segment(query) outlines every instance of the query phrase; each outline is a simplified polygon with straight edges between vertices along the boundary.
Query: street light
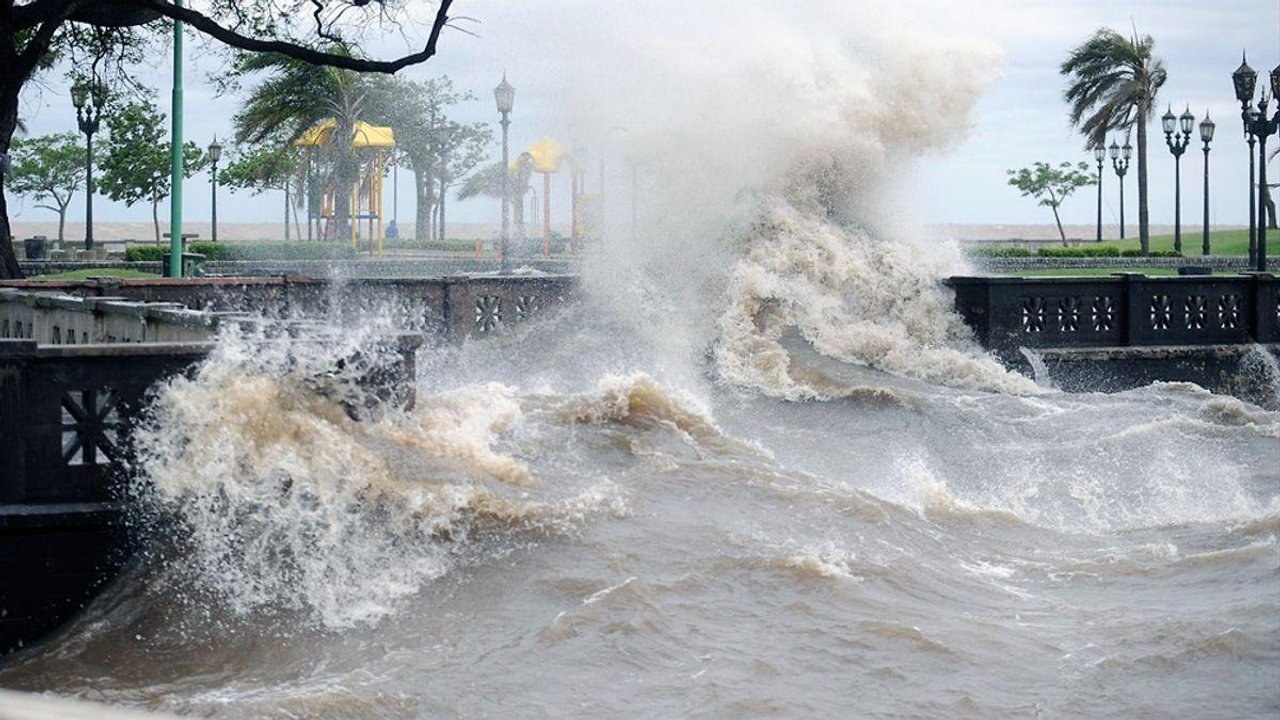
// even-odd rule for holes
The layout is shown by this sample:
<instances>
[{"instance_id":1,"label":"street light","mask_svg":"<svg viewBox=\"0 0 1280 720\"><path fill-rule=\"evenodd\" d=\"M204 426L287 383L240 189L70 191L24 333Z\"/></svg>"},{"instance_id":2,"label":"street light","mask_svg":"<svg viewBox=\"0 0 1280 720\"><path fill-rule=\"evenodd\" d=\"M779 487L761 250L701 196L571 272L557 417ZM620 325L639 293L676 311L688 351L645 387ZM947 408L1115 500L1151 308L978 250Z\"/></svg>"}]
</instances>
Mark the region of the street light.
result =
<instances>
[{"instance_id":1,"label":"street light","mask_svg":"<svg viewBox=\"0 0 1280 720\"><path fill-rule=\"evenodd\" d=\"M212 241L216 242L218 238L217 225L217 169L223 148L217 141L215 136L214 140L208 147L208 154L212 164L210 176L212 193L211 215L212 219L211 226L211 233ZM286 219L286 230L287 228L287 217Z\"/></svg>"},{"instance_id":2,"label":"street light","mask_svg":"<svg viewBox=\"0 0 1280 720\"><path fill-rule=\"evenodd\" d=\"M510 198L509 183L509 146L508 141L509 115L512 110L514 101L514 87L507 82L504 71L501 83L494 90L496 105L501 117L502 136L503 140L502 163L502 231L500 245L500 273L504 275L509 274L508 246L509 226L509 204Z\"/></svg>"},{"instance_id":3,"label":"street light","mask_svg":"<svg viewBox=\"0 0 1280 720\"><path fill-rule=\"evenodd\" d=\"M1204 163L1204 183L1202 254L1206 256L1210 255L1209 216L1209 156L1210 146L1216 125L1210 118L1206 110L1206 117L1199 125L1200 138L1203 143Z\"/></svg>"},{"instance_id":4,"label":"street light","mask_svg":"<svg viewBox=\"0 0 1280 720\"><path fill-rule=\"evenodd\" d=\"M1122 148L1114 139L1108 149L1114 170L1119 179L1120 231L1120 240L1125 239L1124 196L1124 184L1123 179L1129 167L1132 153L1132 148L1127 137L1126 142Z\"/></svg>"},{"instance_id":5,"label":"street light","mask_svg":"<svg viewBox=\"0 0 1280 720\"><path fill-rule=\"evenodd\" d=\"M1267 268L1266 247L1266 195L1267 190L1266 167L1266 139L1280 128L1280 102L1274 117L1267 117L1269 99L1264 89L1255 110L1249 107L1256 82L1256 73L1242 60L1242 65L1232 74L1237 98L1242 104L1242 116L1246 132L1250 139L1250 156L1252 165L1252 146L1255 138L1258 144L1257 183L1258 188L1256 207L1251 186L1250 191L1250 217L1256 228L1256 260L1254 266L1257 271L1265 272ZM1280 91L1280 64L1270 72L1271 93L1275 97ZM1251 260L1255 259L1251 252Z\"/></svg>"},{"instance_id":6,"label":"street light","mask_svg":"<svg viewBox=\"0 0 1280 720\"><path fill-rule=\"evenodd\" d=\"M86 135L86 213L85 250L92 250L94 242L93 231L92 199L94 194L93 173L93 157L92 136L98 130L102 108L105 103L105 87L96 82L86 83L78 82L71 89L72 100L75 107L80 131Z\"/></svg>"},{"instance_id":7,"label":"street light","mask_svg":"<svg viewBox=\"0 0 1280 720\"><path fill-rule=\"evenodd\" d=\"M1175 159L1175 219L1174 252L1181 254L1182 250L1180 218L1180 159L1190 141L1192 131L1195 124L1195 119L1188 107L1181 116L1175 116L1172 112L1171 105L1162 119L1162 124L1168 146Z\"/></svg>"},{"instance_id":8,"label":"street light","mask_svg":"<svg viewBox=\"0 0 1280 720\"><path fill-rule=\"evenodd\" d=\"M1254 189L1256 171L1255 166L1254 151L1255 139L1249 130L1252 111L1250 107L1256 82L1256 73L1247 63L1244 53L1242 53L1242 64L1232 75L1236 97L1242 108L1241 116L1244 127L1244 133L1249 146L1249 169L1248 186L1249 208L1248 219L1249 225L1248 248L1248 261L1250 267L1256 266L1257 244L1256 211Z\"/></svg>"},{"instance_id":9,"label":"street light","mask_svg":"<svg viewBox=\"0 0 1280 720\"><path fill-rule=\"evenodd\" d=\"M1094 148L1093 153L1098 166L1098 189L1097 212L1097 223L1096 242L1102 242L1102 192L1103 170L1104 161L1106 154L1106 149L1100 145Z\"/></svg>"}]
</instances>

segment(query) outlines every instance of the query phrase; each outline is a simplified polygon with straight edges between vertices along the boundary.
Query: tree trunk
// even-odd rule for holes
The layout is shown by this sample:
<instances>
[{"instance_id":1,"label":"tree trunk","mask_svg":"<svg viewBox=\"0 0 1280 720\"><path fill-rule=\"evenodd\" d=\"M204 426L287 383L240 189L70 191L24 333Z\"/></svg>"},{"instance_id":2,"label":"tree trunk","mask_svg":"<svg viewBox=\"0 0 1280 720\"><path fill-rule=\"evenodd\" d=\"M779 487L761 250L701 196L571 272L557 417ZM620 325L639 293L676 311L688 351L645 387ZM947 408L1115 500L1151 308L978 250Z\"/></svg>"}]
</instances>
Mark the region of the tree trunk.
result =
<instances>
[{"instance_id":1,"label":"tree trunk","mask_svg":"<svg viewBox=\"0 0 1280 720\"><path fill-rule=\"evenodd\" d=\"M11 228L7 212L7 205L3 185L3 179L0 177L0 279L22 279L24 276L16 258L11 239Z\"/></svg>"},{"instance_id":2,"label":"tree trunk","mask_svg":"<svg viewBox=\"0 0 1280 720\"><path fill-rule=\"evenodd\" d=\"M432 220L435 206L434 187L431 177L430 168L419 169L420 166L415 163L414 168L416 205L415 216L415 236L418 241L425 242L432 239L431 230L433 226Z\"/></svg>"},{"instance_id":3,"label":"tree trunk","mask_svg":"<svg viewBox=\"0 0 1280 720\"><path fill-rule=\"evenodd\" d=\"M157 246L161 245L161 239L160 228L158 220L158 204L159 200L153 187L152 193L153 219L153 223L155 238L155 243Z\"/></svg>"},{"instance_id":4,"label":"tree trunk","mask_svg":"<svg viewBox=\"0 0 1280 720\"><path fill-rule=\"evenodd\" d=\"M1147 142L1147 120L1149 113L1147 103L1140 103L1137 115L1137 153L1138 167L1137 171L1139 224L1139 233L1141 254L1146 257L1149 253L1150 239L1148 201Z\"/></svg>"},{"instance_id":5,"label":"tree trunk","mask_svg":"<svg viewBox=\"0 0 1280 720\"><path fill-rule=\"evenodd\" d=\"M0 153L9 153L12 137L17 125L20 88L31 68L24 69L18 67L18 49L15 42L17 32L11 27L0 26ZM3 176L0 176L0 279L20 279L24 277L16 258L11 235L12 231L8 216Z\"/></svg>"},{"instance_id":6,"label":"tree trunk","mask_svg":"<svg viewBox=\"0 0 1280 720\"><path fill-rule=\"evenodd\" d=\"M59 209L59 218L58 241L60 245L64 242L64 236L65 222L68 205L62 205Z\"/></svg>"},{"instance_id":7,"label":"tree trunk","mask_svg":"<svg viewBox=\"0 0 1280 720\"><path fill-rule=\"evenodd\" d=\"M1059 234L1064 247L1068 247L1068 245L1060 219L1057 205L1052 205L1051 208L1052 209Z\"/></svg>"}]
</instances>

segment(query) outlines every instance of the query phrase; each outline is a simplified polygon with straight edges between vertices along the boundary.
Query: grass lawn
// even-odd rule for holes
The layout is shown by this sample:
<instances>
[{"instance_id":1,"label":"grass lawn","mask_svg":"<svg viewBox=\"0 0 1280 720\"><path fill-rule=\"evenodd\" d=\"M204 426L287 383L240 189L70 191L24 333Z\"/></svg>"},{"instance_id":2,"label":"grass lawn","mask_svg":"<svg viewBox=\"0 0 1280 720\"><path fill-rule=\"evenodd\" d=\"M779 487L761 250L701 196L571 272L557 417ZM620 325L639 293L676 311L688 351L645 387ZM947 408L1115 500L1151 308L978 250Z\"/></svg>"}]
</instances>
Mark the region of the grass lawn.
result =
<instances>
[{"instance_id":1,"label":"grass lawn","mask_svg":"<svg viewBox=\"0 0 1280 720\"><path fill-rule=\"evenodd\" d=\"M1210 231L1210 246L1212 255L1248 256L1248 228L1242 229ZM1201 255L1202 243L1202 230L1198 227L1193 229L1183 228L1183 255L1188 258ZM1123 240L1105 240L1101 243L1088 243L1092 246L1113 246L1122 250L1140 248L1140 242L1136 234ZM1173 250L1174 240L1173 235L1153 235L1150 239L1150 250ZM1268 250L1273 246L1274 230L1268 234Z\"/></svg>"},{"instance_id":2,"label":"grass lawn","mask_svg":"<svg viewBox=\"0 0 1280 720\"><path fill-rule=\"evenodd\" d=\"M130 269L90 268L88 269L78 270L46 275L34 276L28 279L42 281L75 280L82 280L94 277L112 277L128 279L157 278L161 275Z\"/></svg>"}]
</instances>

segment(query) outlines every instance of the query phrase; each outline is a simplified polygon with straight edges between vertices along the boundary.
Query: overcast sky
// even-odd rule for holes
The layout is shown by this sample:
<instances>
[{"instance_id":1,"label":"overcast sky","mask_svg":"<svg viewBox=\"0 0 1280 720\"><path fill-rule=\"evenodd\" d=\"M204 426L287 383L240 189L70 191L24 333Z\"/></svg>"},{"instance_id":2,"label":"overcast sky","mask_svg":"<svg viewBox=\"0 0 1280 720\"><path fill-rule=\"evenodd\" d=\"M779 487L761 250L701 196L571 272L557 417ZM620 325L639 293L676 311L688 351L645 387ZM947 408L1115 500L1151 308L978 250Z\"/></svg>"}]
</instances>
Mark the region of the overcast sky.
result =
<instances>
[{"instance_id":1,"label":"overcast sky","mask_svg":"<svg viewBox=\"0 0 1280 720\"><path fill-rule=\"evenodd\" d=\"M1280 0L953 0L810 0L806 1L692 0L637 3L620 0L455 0L454 13L476 20L462 25L477 34L447 31L437 57L405 73L417 79L448 74L459 88L472 90L478 99L458 110L460 120L497 121L491 91L504 71L517 90L511 144L516 152L546 135L593 144L598 139L580 131L576 87L585 68L607 83L613 66L635 61L637 48L669 50L690 67L728 62L742 53L718 53L715 43L701 44L700 34L744 13L767 21L750 26L769 33L770 21L802 36L808 27L825 34L866 32L864 24L877 25L882 33L917 32L966 42L993 67L971 115L954 118L960 141L901 162L915 177L924 209L917 217L936 223L1048 223L1053 217L1006 185L1006 170L1037 161L1088 160L1080 137L1068 126L1058 66L1068 51L1100 26L1152 35L1170 76L1159 97L1160 108L1171 102L1179 114L1188 103L1199 120L1208 110L1220 128L1211 151L1211 213L1214 224L1245 224L1247 157L1230 78L1244 48L1263 88L1268 70L1280 63ZM221 65L209 47L188 41L186 87L186 136L201 144L229 135L238 97L215 97L206 77ZM42 88L25 94L22 114L32 135L74 129L74 114L59 76L52 74ZM1151 222L1171 223L1173 215L1173 161L1155 118L1150 128ZM280 215L281 197L221 194L219 215L226 221L272 221ZM1196 141L1183 158L1183 225L1198 226L1201 210L1203 158ZM419 41L425 26L419 21L384 37L371 31L368 46L375 54L392 55ZM488 222L498 217L495 201L478 200L451 204L450 220ZM209 213L207 175L187 181L187 219L205 221ZM149 206L128 207L98 198L94 215L101 220L150 220ZM1097 196L1088 188L1062 208L1065 222L1092 224ZM169 106L170 59L162 56L139 74L158 89L161 108ZM1118 215L1115 177L1108 166L1104 176L1104 220L1113 225ZM52 215L18 199L9 205L17 220L50 220ZM1136 185L1133 169L1126 179L1127 220L1136 222ZM624 125L635 120L605 108L597 108L601 127ZM401 182L400 217L413 217L409 183ZM636 74L619 73L620 94ZM566 203L567 177L561 177L557 193ZM431 8L421 3L414 14L425 19ZM83 204L76 202L70 216L82 217ZM1280 180L1280 168L1273 161L1270 171Z\"/></svg>"}]
</instances>

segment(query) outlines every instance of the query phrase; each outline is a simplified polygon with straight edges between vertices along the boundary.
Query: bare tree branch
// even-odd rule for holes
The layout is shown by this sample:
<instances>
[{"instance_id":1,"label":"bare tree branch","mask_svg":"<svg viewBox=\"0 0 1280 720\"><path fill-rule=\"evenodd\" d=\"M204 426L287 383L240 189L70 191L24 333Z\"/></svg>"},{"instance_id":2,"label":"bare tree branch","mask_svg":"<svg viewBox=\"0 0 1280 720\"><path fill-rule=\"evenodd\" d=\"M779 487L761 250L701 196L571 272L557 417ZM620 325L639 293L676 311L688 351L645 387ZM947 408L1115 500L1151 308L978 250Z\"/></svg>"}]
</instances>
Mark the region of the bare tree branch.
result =
<instances>
[{"instance_id":1,"label":"bare tree branch","mask_svg":"<svg viewBox=\"0 0 1280 720\"><path fill-rule=\"evenodd\" d=\"M448 23L448 11L453 0L441 0L428 40L423 50L389 61L383 61L346 56L309 48L292 42L277 40L263 40L247 37L225 27L202 13L161 0L123 0L128 4L152 10L172 19L187 23L199 31L233 47L254 52L273 52L306 62L361 72L394 73L406 67L423 62L435 54L440 33Z\"/></svg>"}]
</instances>

